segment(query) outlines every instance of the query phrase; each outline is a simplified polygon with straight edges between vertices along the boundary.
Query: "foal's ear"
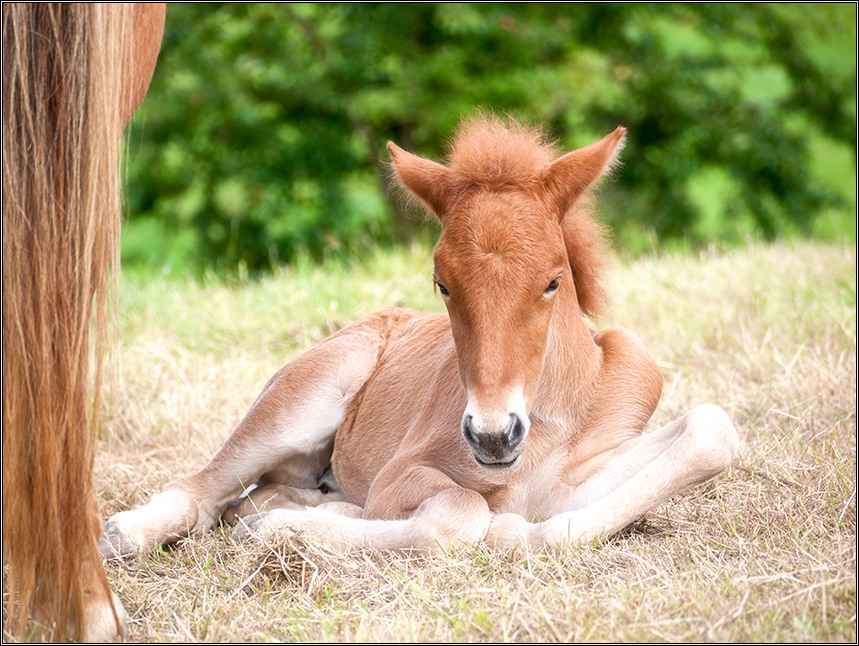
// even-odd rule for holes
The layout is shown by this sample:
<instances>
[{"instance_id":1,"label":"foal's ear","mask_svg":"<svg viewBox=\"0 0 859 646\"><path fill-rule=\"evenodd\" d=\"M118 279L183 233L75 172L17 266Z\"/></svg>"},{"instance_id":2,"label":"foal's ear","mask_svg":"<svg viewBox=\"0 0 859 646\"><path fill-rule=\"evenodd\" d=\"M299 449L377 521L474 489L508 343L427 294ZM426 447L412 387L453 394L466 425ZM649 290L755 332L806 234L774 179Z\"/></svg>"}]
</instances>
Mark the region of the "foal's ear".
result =
<instances>
[{"instance_id":1,"label":"foal's ear","mask_svg":"<svg viewBox=\"0 0 859 646\"><path fill-rule=\"evenodd\" d=\"M563 156L551 164L544 170L542 175L545 187L558 209L559 218L563 219L566 213L585 192L590 187L603 175L609 172L614 164L624 144L626 129L619 126L615 131L597 142Z\"/></svg>"},{"instance_id":2,"label":"foal's ear","mask_svg":"<svg viewBox=\"0 0 859 646\"><path fill-rule=\"evenodd\" d=\"M448 168L440 164L409 153L389 141L387 147L392 157L393 167L401 184L424 203L440 220L443 216L451 190L450 181L450 172Z\"/></svg>"}]
</instances>

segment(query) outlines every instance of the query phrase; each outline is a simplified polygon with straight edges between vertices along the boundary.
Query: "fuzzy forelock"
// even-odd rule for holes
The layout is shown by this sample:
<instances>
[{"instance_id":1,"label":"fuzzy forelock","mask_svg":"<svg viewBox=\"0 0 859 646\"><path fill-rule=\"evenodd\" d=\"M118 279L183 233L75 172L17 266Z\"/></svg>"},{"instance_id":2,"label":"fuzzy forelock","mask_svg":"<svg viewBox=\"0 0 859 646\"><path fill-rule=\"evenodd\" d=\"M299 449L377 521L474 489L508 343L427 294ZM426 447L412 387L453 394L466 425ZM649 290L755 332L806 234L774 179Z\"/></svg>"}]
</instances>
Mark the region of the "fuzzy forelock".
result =
<instances>
[{"instance_id":1,"label":"fuzzy forelock","mask_svg":"<svg viewBox=\"0 0 859 646\"><path fill-rule=\"evenodd\" d=\"M452 173L455 190L461 194L476 186L496 187L507 186L530 187L542 182L542 172L561 155L556 147L550 143L542 129L522 125L511 118L503 119L491 114L481 114L463 122L451 143L448 165ZM607 260L610 243L607 229L594 220L589 197L585 194L565 217L562 223L564 241L577 290L578 300L583 313L595 318L606 309L609 300L602 279Z\"/></svg>"},{"instance_id":2,"label":"fuzzy forelock","mask_svg":"<svg viewBox=\"0 0 859 646\"><path fill-rule=\"evenodd\" d=\"M561 156L556 147L550 143L542 129L523 125L510 118L502 118L493 114L481 113L464 121L451 141L446 165L450 172L445 181L449 204L472 190L483 188L490 190L509 188L531 189L540 193L544 188L544 171ZM590 188L570 206L561 223L564 241L577 292L577 296L582 312L594 318L605 310L608 300L602 278L608 257L610 244L607 230L592 217ZM403 197L421 203L429 213L428 205L406 189ZM610 159L604 173L616 164L616 159Z\"/></svg>"},{"instance_id":3,"label":"fuzzy forelock","mask_svg":"<svg viewBox=\"0 0 859 646\"><path fill-rule=\"evenodd\" d=\"M494 115L480 114L463 122L450 145L449 167L457 184L498 185L514 185L525 186L538 180L540 172L559 155L540 128L524 126L509 118L504 120Z\"/></svg>"}]
</instances>

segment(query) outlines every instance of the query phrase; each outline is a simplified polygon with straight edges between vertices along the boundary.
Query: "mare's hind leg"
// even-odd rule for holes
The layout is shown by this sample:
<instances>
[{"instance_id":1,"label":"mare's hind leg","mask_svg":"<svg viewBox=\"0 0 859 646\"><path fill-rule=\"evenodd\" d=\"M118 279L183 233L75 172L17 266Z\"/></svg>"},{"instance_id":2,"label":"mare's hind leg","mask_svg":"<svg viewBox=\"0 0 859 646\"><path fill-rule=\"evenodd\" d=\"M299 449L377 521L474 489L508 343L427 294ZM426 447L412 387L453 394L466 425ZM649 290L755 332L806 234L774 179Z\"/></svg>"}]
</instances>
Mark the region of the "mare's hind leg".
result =
<instances>
[{"instance_id":1,"label":"mare's hind leg","mask_svg":"<svg viewBox=\"0 0 859 646\"><path fill-rule=\"evenodd\" d=\"M708 480L727 468L736 456L739 448L739 440L733 425L725 412L715 405L701 405L658 431L626 441L613 451L612 456L595 474L576 487L566 499L559 501L549 520L531 524L518 514L499 514L494 516L485 540L489 545L508 546L517 543L552 547L566 544L586 542L600 536L607 536L618 532L670 498Z\"/></svg>"},{"instance_id":2,"label":"mare's hind leg","mask_svg":"<svg viewBox=\"0 0 859 646\"><path fill-rule=\"evenodd\" d=\"M209 464L196 474L174 481L142 507L116 514L106 522L99 548L106 558L124 557L151 550L158 544L172 542L198 529L205 529L214 525L229 503L237 498L246 488L262 479L305 489L314 489L329 466L334 437L350 402L372 373L385 344L387 326L384 314L379 314L351 325L282 368L269 382L250 410Z\"/></svg>"}]
</instances>

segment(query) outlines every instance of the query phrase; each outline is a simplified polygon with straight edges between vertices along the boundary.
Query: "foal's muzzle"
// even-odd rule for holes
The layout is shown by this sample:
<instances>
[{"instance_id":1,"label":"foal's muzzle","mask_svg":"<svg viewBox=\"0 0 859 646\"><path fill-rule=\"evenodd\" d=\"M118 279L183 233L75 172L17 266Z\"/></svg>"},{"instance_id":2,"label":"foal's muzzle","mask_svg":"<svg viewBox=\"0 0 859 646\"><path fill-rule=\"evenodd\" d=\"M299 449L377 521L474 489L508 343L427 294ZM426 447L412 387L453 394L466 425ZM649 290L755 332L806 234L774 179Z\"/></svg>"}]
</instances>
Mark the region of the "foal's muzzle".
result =
<instances>
[{"instance_id":1,"label":"foal's muzzle","mask_svg":"<svg viewBox=\"0 0 859 646\"><path fill-rule=\"evenodd\" d=\"M493 424L466 411L462 423L462 435L471 447L476 461L486 469L505 469L513 466L524 448L524 441L528 432L528 420L523 421L518 414L512 413L500 424Z\"/></svg>"}]
</instances>

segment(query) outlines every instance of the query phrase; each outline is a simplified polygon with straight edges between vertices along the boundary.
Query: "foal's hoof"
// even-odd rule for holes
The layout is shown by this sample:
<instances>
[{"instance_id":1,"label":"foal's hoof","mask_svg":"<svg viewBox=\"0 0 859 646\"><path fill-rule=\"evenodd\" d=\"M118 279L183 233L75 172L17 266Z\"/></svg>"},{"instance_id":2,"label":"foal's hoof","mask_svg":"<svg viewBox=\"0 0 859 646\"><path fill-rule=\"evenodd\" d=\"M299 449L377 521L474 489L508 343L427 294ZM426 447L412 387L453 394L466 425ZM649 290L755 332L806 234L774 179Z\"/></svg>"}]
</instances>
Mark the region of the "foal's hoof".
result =
<instances>
[{"instance_id":1,"label":"foal's hoof","mask_svg":"<svg viewBox=\"0 0 859 646\"><path fill-rule=\"evenodd\" d=\"M102 557L108 560L120 560L134 557L140 553L140 548L138 544L132 540L124 533L120 530L114 519L110 519L105 524L98 545L99 551Z\"/></svg>"},{"instance_id":2,"label":"foal's hoof","mask_svg":"<svg viewBox=\"0 0 859 646\"><path fill-rule=\"evenodd\" d=\"M236 523L232 532L232 538L237 541L242 542L258 536L270 533L273 529L265 522L264 517L270 512L263 512L261 513L249 515L238 518Z\"/></svg>"},{"instance_id":3,"label":"foal's hoof","mask_svg":"<svg viewBox=\"0 0 859 646\"><path fill-rule=\"evenodd\" d=\"M289 510L279 509L250 515L239 518L232 532L232 538L237 541L243 542L257 537L257 539L266 537L277 531L291 526L287 519Z\"/></svg>"}]
</instances>

